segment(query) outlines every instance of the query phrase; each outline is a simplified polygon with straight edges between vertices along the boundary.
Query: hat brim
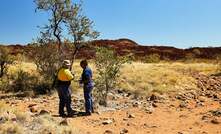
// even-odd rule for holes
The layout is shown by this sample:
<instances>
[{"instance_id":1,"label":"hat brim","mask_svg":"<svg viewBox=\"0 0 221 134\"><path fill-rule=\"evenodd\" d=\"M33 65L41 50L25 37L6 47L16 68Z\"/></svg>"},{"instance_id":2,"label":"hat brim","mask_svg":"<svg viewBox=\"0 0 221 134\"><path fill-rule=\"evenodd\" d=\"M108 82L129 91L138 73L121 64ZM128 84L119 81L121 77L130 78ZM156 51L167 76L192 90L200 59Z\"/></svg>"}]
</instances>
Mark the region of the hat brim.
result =
<instances>
[{"instance_id":1,"label":"hat brim","mask_svg":"<svg viewBox=\"0 0 221 134\"><path fill-rule=\"evenodd\" d=\"M71 64L65 64L63 65L70 66L71 66Z\"/></svg>"}]
</instances>

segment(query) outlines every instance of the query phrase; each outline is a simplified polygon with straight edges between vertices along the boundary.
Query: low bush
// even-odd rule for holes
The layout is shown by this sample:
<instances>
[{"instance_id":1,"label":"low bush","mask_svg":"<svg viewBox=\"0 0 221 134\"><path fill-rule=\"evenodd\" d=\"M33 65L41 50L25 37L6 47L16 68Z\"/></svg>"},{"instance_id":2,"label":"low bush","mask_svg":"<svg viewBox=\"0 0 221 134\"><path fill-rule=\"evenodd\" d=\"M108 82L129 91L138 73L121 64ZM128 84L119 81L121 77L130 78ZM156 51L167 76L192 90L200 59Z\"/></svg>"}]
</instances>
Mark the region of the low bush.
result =
<instances>
[{"instance_id":1,"label":"low bush","mask_svg":"<svg viewBox=\"0 0 221 134\"><path fill-rule=\"evenodd\" d=\"M160 62L160 55L158 54L150 54L152 55L145 56L144 62L147 63L156 63Z\"/></svg>"},{"instance_id":2,"label":"low bush","mask_svg":"<svg viewBox=\"0 0 221 134\"><path fill-rule=\"evenodd\" d=\"M4 74L6 74L8 67L9 64L13 63L14 60L13 55L12 57L9 53L9 50L6 48L2 46L0 46L0 78L3 77Z\"/></svg>"},{"instance_id":3,"label":"low bush","mask_svg":"<svg viewBox=\"0 0 221 134\"><path fill-rule=\"evenodd\" d=\"M36 64L37 68L37 70L44 80L44 83L50 83L52 85L55 75L60 66L62 61L62 57L59 54L55 46L51 45L37 45L33 47L35 48L34 55L34 63Z\"/></svg>"},{"instance_id":4,"label":"low bush","mask_svg":"<svg viewBox=\"0 0 221 134\"><path fill-rule=\"evenodd\" d=\"M14 74L10 74L8 77L4 77L4 79L1 79L0 84L1 85L0 90L3 92L11 92L21 94L18 96L22 97L29 96L35 96L37 95L50 93L51 82L50 84L41 77L35 74L30 73L25 71L21 69L18 69Z\"/></svg>"},{"instance_id":5,"label":"low bush","mask_svg":"<svg viewBox=\"0 0 221 134\"><path fill-rule=\"evenodd\" d=\"M120 70L123 64L129 62L129 59L125 57L118 57L114 51L110 49L106 48L97 48L96 54L96 58L95 63L97 69L97 73L98 75L96 79L96 84L95 97L98 103L102 105L107 106L107 97L108 93L116 87L120 74Z\"/></svg>"}]
</instances>

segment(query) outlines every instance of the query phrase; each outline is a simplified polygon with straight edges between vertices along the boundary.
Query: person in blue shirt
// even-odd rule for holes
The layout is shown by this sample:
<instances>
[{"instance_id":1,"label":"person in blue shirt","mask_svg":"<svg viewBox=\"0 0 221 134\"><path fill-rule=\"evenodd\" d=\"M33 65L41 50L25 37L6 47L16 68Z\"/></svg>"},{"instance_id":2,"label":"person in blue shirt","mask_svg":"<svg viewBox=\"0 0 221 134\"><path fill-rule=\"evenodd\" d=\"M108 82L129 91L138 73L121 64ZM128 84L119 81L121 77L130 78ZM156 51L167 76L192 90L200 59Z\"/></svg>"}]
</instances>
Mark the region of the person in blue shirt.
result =
<instances>
[{"instance_id":1,"label":"person in blue shirt","mask_svg":"<svg viewBox=\"0 0 221 134\"><path fill-rule=\"evenodd\" d=\"M83 69L80 81L79 80L80 84L83 84L84 97L85 101L85 112L86 110L85 114L86 116L91 115L91 114L93 111L93 107L92 92L94 85L92 78L92 70L88 67L88 63L87 60L82 60L80 63L80 65L82 68Z\"/></svg>"}]
</instances>

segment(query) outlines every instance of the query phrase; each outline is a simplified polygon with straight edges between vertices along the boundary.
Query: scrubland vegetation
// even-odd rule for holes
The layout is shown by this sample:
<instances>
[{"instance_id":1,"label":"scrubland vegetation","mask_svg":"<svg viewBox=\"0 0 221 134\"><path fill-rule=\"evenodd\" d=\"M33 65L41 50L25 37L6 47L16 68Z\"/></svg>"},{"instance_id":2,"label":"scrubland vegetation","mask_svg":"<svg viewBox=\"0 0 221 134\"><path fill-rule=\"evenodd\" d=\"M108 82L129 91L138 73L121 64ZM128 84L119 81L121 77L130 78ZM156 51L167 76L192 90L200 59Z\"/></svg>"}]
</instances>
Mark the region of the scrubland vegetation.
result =
<instances>
[{"instance_id":1,"label":"scrubland vegetation","mask_svg":"<svg viewBox=\"0 0 221 134\"><path fill-rule=\"evenodd\" d=\"M150 92L163 92L180 90L191 89L197 88L195 84L195 79L190 74L194 72L198 72L203 74L210 75L215 74L219 72L219 65L211 62L205 63L190 63L176 62L172 63L168 62L152 63L133 62L129 63L123 65L123 66L120 70L120 75L118 79L118 84L117 88L124 90L135 91L143 91L147 93ZM35 86L39 84L39 82L42 78L40 73L38 73L36 65L32 62L18 62L8 67L8 72L4 79L1 79L1 90L6 91L10 90L15 92L24 91L32 91L37 90ZM76 92L79 88L77 81L80 77L81 71L82 71L79 65L79 59L74 63L73 67L75 74L75 78L76 82L73 82L72 87ZM89 63L94 72L94 79L97 79L98 76L94 60L90 60ZM7 89L7 84L9 87ZM11 87L9 85L13 86Z\"/></svg>"}]
</instances>

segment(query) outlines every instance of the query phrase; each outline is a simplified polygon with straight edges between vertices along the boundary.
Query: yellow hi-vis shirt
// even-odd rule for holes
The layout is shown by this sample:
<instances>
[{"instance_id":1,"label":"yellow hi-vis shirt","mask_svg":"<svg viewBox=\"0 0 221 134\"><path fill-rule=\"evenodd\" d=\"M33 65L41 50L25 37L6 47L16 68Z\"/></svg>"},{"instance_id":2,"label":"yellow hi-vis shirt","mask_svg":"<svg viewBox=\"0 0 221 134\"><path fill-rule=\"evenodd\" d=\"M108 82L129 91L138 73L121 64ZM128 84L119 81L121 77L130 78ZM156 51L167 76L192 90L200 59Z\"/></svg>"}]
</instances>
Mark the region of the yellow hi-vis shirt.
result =
<instances>
[{"instance_id":1,"label":"yellow hi-vis shirt","mask_svg":"<svg viewBox=\"0 0 221 134\"><path fill-rule=\"evenodd\" d=\"M71 81L74 77L69 69L61 68L58 73L58 80L63 81Z\"/></svg>"}]
</instances>

